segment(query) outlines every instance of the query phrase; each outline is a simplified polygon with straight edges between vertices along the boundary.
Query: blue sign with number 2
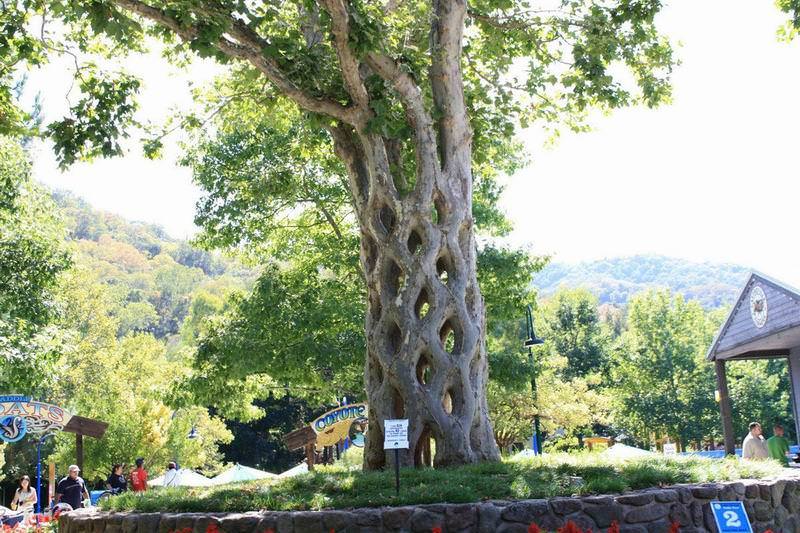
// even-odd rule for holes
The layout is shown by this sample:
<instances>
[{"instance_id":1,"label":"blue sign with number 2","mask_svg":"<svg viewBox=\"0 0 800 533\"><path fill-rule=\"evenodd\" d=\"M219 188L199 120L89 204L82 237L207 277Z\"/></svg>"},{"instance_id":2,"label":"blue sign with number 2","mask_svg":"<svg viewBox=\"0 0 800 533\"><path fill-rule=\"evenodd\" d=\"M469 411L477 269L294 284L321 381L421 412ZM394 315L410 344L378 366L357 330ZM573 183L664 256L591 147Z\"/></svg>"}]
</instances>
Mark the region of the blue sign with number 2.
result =
<instances>
[{"instance_id":1,"label":"blue sign with number 2","mask_svg":"<svg viewBox=\"0 0 800 533\"><path fill-rule=\"evenodd\" d=\"M718 529L719 533L754 533L750 524L742 501L733 501L731 502L711 502L710 504Z\"/></svg>"}]
</instances>

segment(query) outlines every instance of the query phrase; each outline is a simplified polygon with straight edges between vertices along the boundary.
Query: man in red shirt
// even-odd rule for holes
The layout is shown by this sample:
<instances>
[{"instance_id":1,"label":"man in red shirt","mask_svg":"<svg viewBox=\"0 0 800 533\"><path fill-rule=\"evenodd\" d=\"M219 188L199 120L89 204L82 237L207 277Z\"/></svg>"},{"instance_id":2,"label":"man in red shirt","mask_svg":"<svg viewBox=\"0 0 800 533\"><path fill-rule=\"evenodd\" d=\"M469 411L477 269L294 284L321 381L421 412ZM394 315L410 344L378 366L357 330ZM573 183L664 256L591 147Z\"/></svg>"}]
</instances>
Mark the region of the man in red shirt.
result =
<instances>
[{"instance_id":1,"label":"man in red shirt","mask_svg":"<svg viewBox=\"0 0 800 533\"><path fill-rule=\"evenodd\" d=\"M143 492L147 490L147 472L143 469L144 458L137 458L135 462L136 464L136 469L132 470L130 474L131 485L134 492Z\"/></svg>"}]
</instances>

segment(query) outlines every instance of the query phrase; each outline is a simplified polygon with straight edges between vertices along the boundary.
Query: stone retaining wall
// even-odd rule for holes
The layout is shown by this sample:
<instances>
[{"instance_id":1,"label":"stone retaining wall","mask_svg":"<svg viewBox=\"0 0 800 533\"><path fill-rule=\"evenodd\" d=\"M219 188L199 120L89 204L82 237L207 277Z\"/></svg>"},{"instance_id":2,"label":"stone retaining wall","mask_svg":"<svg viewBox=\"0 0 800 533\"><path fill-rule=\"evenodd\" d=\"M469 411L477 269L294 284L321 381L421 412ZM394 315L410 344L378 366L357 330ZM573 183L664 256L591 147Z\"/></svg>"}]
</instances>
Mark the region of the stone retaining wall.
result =
<instances>
[{"instance_id":1,"label":"stone retaining wall","mask_svg":"<svg viewBox=\"0 0 800 533\"><path fill-rule=\"evenodd\" d=\"M755 532L767 531L794 533L800 532L800 476L787 472L786 476L769 480L758 480L696 485L683 485L627 493L620 495L513 501L489 501L471 504L441 504L312 512L259 512L236 514L102 513L86 509L61 516L61 533L257 533L430 532L434 531L466 533L516 532L527 533L532 522L546 530L554 530L570 520L582 528L604 533L615 520L621 533L667 533L673 523L679 524L681 533L717 532L709 505L712 500L743 500Z\"/></svg>"}]
</instances>

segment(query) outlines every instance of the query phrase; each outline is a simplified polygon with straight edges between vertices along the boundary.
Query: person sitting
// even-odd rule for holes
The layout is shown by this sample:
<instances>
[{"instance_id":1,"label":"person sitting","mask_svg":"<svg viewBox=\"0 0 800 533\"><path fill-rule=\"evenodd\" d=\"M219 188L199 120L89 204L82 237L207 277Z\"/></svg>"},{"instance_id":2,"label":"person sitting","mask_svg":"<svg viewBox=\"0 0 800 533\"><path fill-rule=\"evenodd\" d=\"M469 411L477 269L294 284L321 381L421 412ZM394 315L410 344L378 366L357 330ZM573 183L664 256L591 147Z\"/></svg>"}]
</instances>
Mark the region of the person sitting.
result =
<instances>
[{"instance_id":1,"label":"person sitting","mask_svg":"<svg viewBox=\"0 0 800 533\"><path fill-rule=\"evenodd\" d=\"M163 485L165 487L171 487L178 486L178 473L177 466L175 462L170 462L168 465L167 470L164 476Z\"/></svg>"},{"instance_id":2,"label":"person sitting","mask_svg":"<svg viewBox=\"0 0 800 533\"><path fill-rule=\"evenodd\" d=\"M769 458L769 452L762 435L762 429L759 423L755 422L749 423L749 432L743 441L742 452L742 458L745 459L757 460Z\"/></svg>"},{"instance_id":3,"label":"person sitting","mask_svg":"<svg viewBox=\"0 0 800 533\"><path fill-rule=\"evenodd\" d=\"M127 491L127 482L126 477L122 474L123 468L121 464L114 464L106 482L106 488L114 494L118 494Z\"/></svg>"},{"instance_id":4,"label":"person sitting","mask_svg":"<svg viewBox=\"0 0 800 533\"><path fill-rule=\"evenodd\" d=\"M33 510L38 500L36 491L31 488L29 475L23 475L19 482L19 487L16 489L14 497L11 503L11 508L15 510L28 512Z\"/></svg>"}]
</instances>

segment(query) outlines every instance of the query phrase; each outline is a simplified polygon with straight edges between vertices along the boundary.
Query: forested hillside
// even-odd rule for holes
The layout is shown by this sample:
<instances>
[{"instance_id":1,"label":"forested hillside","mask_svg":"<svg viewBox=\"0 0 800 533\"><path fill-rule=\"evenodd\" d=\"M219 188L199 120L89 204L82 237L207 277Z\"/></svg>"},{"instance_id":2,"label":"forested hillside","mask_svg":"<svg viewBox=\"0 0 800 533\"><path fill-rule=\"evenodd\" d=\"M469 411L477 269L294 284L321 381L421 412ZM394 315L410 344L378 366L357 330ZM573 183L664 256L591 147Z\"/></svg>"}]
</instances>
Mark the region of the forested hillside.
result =
<instances>
[{"instance_id":1,"label":"forested hillside","mask_svg":"<svg viewBox=\"0 0 800 533\"><path fill-rule=\"evenodd\" d=\"M732 303L741 289L749 269L740 265L706 262L701 263L657 255L635 255L637 256L611 258L574 264L562 263L551 263L533 278L540 295L547 296L552 294L560 287L583 287L597 295L601 303L624 304L636 293L655 287L668 288L673 292L683 294L687 300L696 300L707 309L715 308Z\"/></svg>"},{"instance_id":2,"label":"forested hillside","mask_svg":"<svg viewBox=\"0 0 800 533\"><path fill-rule=\"evenodd\" d=\"M156 226L128 222L120 217L98 211L71 195L49 191L32 180L30 160L22 145L0 135L0 384L2 393L43 398L81 416L106 421L109 425L103 440L89 439L84 443L84 476L88 479L104 478L115 461L129 464L138 456L160 469L169 460L179 460L182 465L212 473L221 468L224 458L219 446L232 442L234 436L221 417L203 405L181 399L181 381L188 376L198 336L203 334L206 318L225 312L232 298L250 291L259 272L220 252L207 252L170 238ZM31 474L35 457L29 448L0 447L0 478L7 493L22 474ZM43 446L42 455L55 462L60 475L75 458L75 438L60 432ZM185 438L193 427L198 438Z\"/></svg>"},{"instance_id":3,"label":"forested hillside","mask_svg":"<svg viewBox=\"0 0 800 533\"><path fill-rule=\"evenodd\" d=\"M185 343L190 343L203 317L221 310L226 296L235 290L247 291L252 285L258 272L218 253L213 253L193 247L187 241L172 239L160 226L129 221L117 215L96 210L85 201L70 194L57 191L52 194L71 240L76 244L74 260L78 267L83 267L112 290L116 304L114 314L119 321L119 337L129 333L150 333L156 338L171 341L172 348L179 345L179 334L183 334Z\"/></svg>"}]
</instances>

